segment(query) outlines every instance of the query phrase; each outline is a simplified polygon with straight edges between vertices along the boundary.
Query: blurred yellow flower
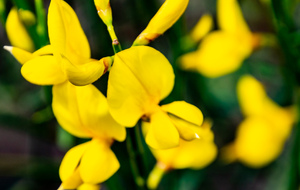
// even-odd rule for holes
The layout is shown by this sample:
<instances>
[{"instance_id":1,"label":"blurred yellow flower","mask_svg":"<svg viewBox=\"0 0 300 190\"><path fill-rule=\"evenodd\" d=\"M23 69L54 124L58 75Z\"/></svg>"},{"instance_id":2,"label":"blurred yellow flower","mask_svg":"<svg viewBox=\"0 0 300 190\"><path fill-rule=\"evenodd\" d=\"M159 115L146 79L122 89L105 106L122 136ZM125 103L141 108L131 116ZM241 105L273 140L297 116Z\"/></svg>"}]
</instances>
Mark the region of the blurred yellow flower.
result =
<instances>
[{"instance_id":1,"label":"blurred yellow flower","mask_svg":"<svg viewBox=\"0 0 300 190\"><path fill-rule=\"evenodd\" d=\"M166 0L163 4L158 11L150 21L146 28L141 33L136 39L133 44L133 46L140 45L146 45L155 39L162 34L172 26L180 17L184 12L189 2L189 0Z\"/></svg>"},{"instance_id":2,"label":"blurred yellow flower","mask_svg":"<svg viewBox=\"0 0 300 190\"><path fill-rule=\"evenodd\" d=\"M33 52L35 49L33 41L30 36L26 29L24 24L21 19L17 9L16 7L15 7L11 9L8 15L6 23L6 32L11 45L25 50L31 52Z\"/></svg>"},{"instance_id":3,"label":"blurred yellow flower","mask_svg":"<svg viewBox=\"0 0 300 190\"><path fill-rule=\"evenodd\" d=\"M210 78L219 77L231 73L238 69L241 65L244 59L246 59L251 53L257 42L256 43L257 38L250 31L244 19L238 4L237 0L217 0L217 13L220 30L212 32L203 39L197 51L183 55L180 59L180 65L183 69L197 71L203 75ZM207 27L205 24L203 27Z\"/></svg>"},{"instance_id":4,"label":"blurred yellow flower","mask_svg":"<svg viewBox=\"0 0 300 190\"><path fill-rule=\"evenodd\" d=\"M199 169L203 168L212 162L215 158L217 154L217 148L213 141L214 137L212 131L210 130L211 126L211 122L206 120L198 131L202 138L191 141L186 141L180 140L179 146L171 149L160 150L150 149L156 159L157 163L148 178L147 184L150 189L156 189L159 182L163 174L169 170L174 169L183 169L188 168L195 169ZM145 122L143 125L143 131L145 134L149 130L150 124Z\"/></svg>"},{"instance_id":5,"label":"blurred yellow flower","mask_svg":"<svg viewBox=\"0 0 300 190\"><path fill-rule=\"evenodd\" d=\"M238 160L251 167L257 168L265 166L277 158L281 152L286 140L290 134L295 118L295 113L293 108L282 108L270 99L267 96L262 85L254 78L252 76L246 75L239 80L237 90L239 101L242 111L246 118L240 125L237 132L237 137L234 142L223 149L223 156L226 161L230 162L236 160Z\"/></svg>"},{"instance_id":6,"label":"blurred yellow flower","mask_svg":"<svg viewBox=\"0 0 300 190\"><path fill-rule=\"evenodd\" d=\"M105 73L109 68L112 62L112 58L108 57L103 58L100 60L95 60L90 58L90 49L89 44L76 15L73 9L65 2L61 0L52 0L49 7L48 16L48 29L50 41L50 45L43 47L31 56L30 56L29 52L23 51L14 47L4 47L8 50L15 56L17 60L24 64L21 70L23 77L30 82L39 85L54 85L62 83L67 80L76 85L86 85L95 81Z\"/></svg>"},{"instance_id":7,"label":"blurred yellow flower","mask_svg":"<svg viewBox=\"0 0 300 190\"><path fill-rule=\"evenodd\" d=\"M108 105L106 99L97 88L92 85L80 86L75 86L69 82L53 86L53 104L52 102L53 111L59 123L65 130L78 137L85 138L92 138L92 140L86 143L77 146L68 151L63 160L60 169L60 174L63 189L72 189L76 188L83 183L92 184L97 184L106 180L114 174L119 169L119 163L116 157L110 148L113 140L124 141L126 137L126 132L125 128L114 121L108 111Z\"/></svg>"},{"instance_id":8,"label":"blurred yellow flower","mask_svg":"<svg viewBox=\"0 0 300 190\"><path fill-rule=\"evenodd\" d=\"M119 52L115 57L114 64L110 72L108 83L108 88L107 95L110 112L115 120L122 125L129 127L134 127L140 118L146 121L150 121L151 126L146 136L146 141L149 146L160 149L178 146L180 137L186 140L191 140L199 137L196 131L201 125L203 120L203 116L200 110L196 107L183 101L174 102L170 104L162 106L158 105L161 100L168 96L172 89L174 84L174 75L172 67L166 58L159 52L151 47L143 46L138 46Z\"/></svg>"}]
</instances>

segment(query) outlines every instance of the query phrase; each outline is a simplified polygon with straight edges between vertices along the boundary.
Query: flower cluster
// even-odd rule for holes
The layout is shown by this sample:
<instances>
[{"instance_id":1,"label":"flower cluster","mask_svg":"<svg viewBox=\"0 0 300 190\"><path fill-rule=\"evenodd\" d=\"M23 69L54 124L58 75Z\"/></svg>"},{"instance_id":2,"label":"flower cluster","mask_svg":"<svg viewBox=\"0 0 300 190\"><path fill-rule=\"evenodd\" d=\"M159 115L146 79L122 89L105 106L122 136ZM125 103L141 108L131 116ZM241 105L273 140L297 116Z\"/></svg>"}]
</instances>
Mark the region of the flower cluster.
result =
<instances>
[{"instance_id":1,"label":"flower cluster","mask_svg":"<svg viewBox=\"0 0 300 190\"><path fill-rule=\"evenodd\" d=\"M53 112L60 126L76 137L92 139L88 142L78 145L67 152L60 166L60 176L62 183L59 189L92 189L99 188L99 184L111 177L120 166L116 156L110 148L114 140L122 142L126 137L125 127L134 127L141 118L145 134L145 141L152 149L158 149L156 154L168 154L176 149L182 157L188 157L193 159L179 159L181 164L171 164L173 168L201 168L209 164L215 157L216 151L210 127L202 126L203 118L202 112L196 107L184 101L177 101L160 106L160 101L167 97L173 89L175 76L171 65L165 56L157 50L146 45L162 34L175 23L185 10L188 4L189 0L166 0L156 14L151 20L145 30L135 40L132 47L121 51L119 42L113 28L112 21L112 13L109 1L95 0L96 8L100 17L107 26L115 52L115 55L96 60L91 58L90 46L74 10L64 0L51 0L48 12L48 31L50 44L43 47L32 53L33 48L30 44L28 34L24 33L23 40L28 40L21 43L28 47L20 46L13 41L20 42L13 35L10 40L14 46L4 46L22 65L21 72L26 81L39 85L53 85L52 92L53 96L52 105ZM92 84L109 70L107 98ZM18 16L14 7L9 18L14 19ZM8 34L13 34L14 27L7 27ZM198 156L190 155L194 151L200 152ZM15 22L21 29L22 23ZM157 156L160 163L162 156Z\"/></svg>"}]
</instances>

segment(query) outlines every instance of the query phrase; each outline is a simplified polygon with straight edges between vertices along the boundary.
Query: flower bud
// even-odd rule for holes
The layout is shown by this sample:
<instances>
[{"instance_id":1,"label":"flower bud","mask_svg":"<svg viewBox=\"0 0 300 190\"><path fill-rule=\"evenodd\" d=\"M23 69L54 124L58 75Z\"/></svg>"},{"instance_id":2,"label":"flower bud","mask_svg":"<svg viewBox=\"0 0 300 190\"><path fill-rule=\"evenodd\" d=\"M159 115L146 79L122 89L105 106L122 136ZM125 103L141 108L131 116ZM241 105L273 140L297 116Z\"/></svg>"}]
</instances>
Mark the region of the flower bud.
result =
<instances>
[{"instance_id":1,"label":"flower bud","mask_svg":"<svg viewBox=\"0 0 300 190\"><path fill-rule=\"evenodd\" d=\"M189 0L166 0L151 20L145 30L139 35L135 41L134 40L133 46L142 45L146 45L155 39L162 34L174 24L180 17L184 12L189 2Z\"/></svg>"}]
</instances>

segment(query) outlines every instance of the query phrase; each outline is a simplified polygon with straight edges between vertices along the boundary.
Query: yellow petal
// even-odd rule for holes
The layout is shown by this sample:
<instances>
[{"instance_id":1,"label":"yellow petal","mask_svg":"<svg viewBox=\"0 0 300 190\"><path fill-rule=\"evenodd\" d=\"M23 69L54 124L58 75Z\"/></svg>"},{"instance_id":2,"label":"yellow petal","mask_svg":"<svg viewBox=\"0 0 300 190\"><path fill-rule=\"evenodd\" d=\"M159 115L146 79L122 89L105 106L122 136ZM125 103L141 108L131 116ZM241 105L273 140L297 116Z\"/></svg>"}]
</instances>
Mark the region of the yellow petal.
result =
<instances>
[{"instance_id":1,"label":"yellow petal","mask_svg":"<svg viewBox=\"0 0 300 190\"><path fill-rule=\"evenodd\" d=\"M139 46L140 47L135 47L122 51L115 56L114 64L110 72L108 84L108 92L107 92L109 108L112 115L116 121L125 126L134 126L141 116L153 112L156 108L160 100L164 99L172 90L174 83L174 75L172 67L166 58L159 52L151 47Z\"/></svg>"},{"instance_id":2,"label":"yellow petal","mask_svg":"<svg viewBox=\"0 0 300 190\"><path fill-rule=\"evenodd\" d=\"M55 54L58 54L60 57L60 54L66 54L66 48L67 44L66 35L67 37L66 31L66 27L64 23L64 16L62 6L62 1L58 0L52 0L50 3L48 13L48 30L50 42L56 51L55 50Z\"/></svg>"},{"instance_id":3,"label":"yellow petal","mask_svg":"<svg viewBox=\"0 0 300 190\"><path fill-rule=\"evenodd\" d=\"M82 178L85 183L97 184L102 182L108 179L109 178L119 169L120 165L115 155L107 144L97 139L93 139L91 143L86 151L83 156L79 167L80 169L80 173Z\"/></svg>"},{"instance_id":4,"label":"yellow petal","mask_svg":"<svg viewBox=\"0 0 300 190\"><path fill-rule=\"evenodd\" d=\"M56 51L57 56L60 56L62 54L71 60L72 57L76 56L80 56L87 59L90 58L90 49L88 41L82 29L78 19L74 11L66 2L59 0L52 0L49 7L48 16L48 23L50 43L51 43Z\"/></svg>"},{"instance_id":5,"label":"yellow petal","mask_svg":"<svg viewBox=\"0 0 300 190\"><path fill-rule=\"evenodd\" d=\"M79 190L99 190L100 189L100 185L98 184L89 184L85 183L81 185L78 189Z\"/></svg>"},{"instance_id":6,"label":"yellow petal","mask_svg":"<svg viewBox=\"0 0 300 190\"><path fill-rule=\"evenodd\" d=\"M29 52L19 48L10 46L4 46L4 49L11 53L19 63L23 65L26 62L34 57L32 54L32 53Z\"/></svg>"},{"instance_id":7,"label":"yellow petal","mask_svg":"<svg viewBox=\"0 0 300 190\"><path fill-rule=\"evenodd\" d=\"M198 134L197 130L201 130L200 126L202 125L203 120L203 116L201 111L196 107L183 101L178 101L165 105L161 107L165 112L169 113L169 116L176 127L180 135L180 137L186 140L192 140L196 138L200 138L199 134Z\"/></svg>"},{"instance_id":8,"label":"yellow petal","mask_svg":"<svg viewBox=\"0 0 300 190\"><path fill-rule=\"evenodd\" d=\"M146 143L151 147L155 149L166 149L175 147L179 145L179 134L176 128L166 113L162 111L158 111L151 115L150 122L150 126L148 132L147 130L146 139Z\"/></svg>"},{"instance_id":9,"label":"yellow petal","mask_svg":"<svg viewBox=\"0 0 300 190\"><path fill-rule=\"evenodd\" d=\"M97 137L105 139L110 138L114 138L120 141L124 140L126 136L126 132L124 127L115 122L111 116L108 111L108 107L106 99L102 94L96 87L92 85L82 86L75 86L68 82L61 85L53 87L53 111L58 121L63 128L72 134L76 136L83 137Z\"/></svg>"},{"instance_id":10,"label":"yellow petal","mask_svg":"<svg viewBox=\"0 0 300 190\"><path fill-rule=\"evenodd\" d=\"M100 78L103 74L105 70L105 66L103 62L103 58L99 61L94 60L90 60L90 62L80 65L76 65L72 63L67 60L63 62L63 66L69 81L73 84L79 86L90 84L94 82Z\"/></svg>"},{"instance_id":11,"label":"yellow petal","mask_svg":"<svg viewBox=\"0 0 300 190\"><path fill-rule=\"evenodd\" d=\"M203 140L199 139L194 140L186 142L185 141L181 141L179 146L181 151L177 153L175 158L172 164L173 168L180 169L187 168L200 169L205 167L208 165L216 158L217 154L217 149L216 145L212 142L207 142Z\"/></svg>"},{"instance_id":12,"label":"yellow petal","mask_svg":"<svg viewBox=\"0 0 300 190\"><path fill-rule=\"evenodd\" d=\"M201 126L203 121L203 115L201 111L195 106L184 101L176 101L169 104L161 106L162 110L163 110L182 119L194 124L198 126Z\"/></svg>"},{"instance_id":13,"label":"yellow petal","mask_svg":"<svg viewBox=\"0 0 300 190\"><path fill-rule=\"evenodd\" d=\"M201 17L196 25L193 29L190 35L192 39L196 42L198 42L206 35L212 30L213 26L213 19L211 15L207 14L206 14Z\"/></svg>"},{"instance_id":14,"label":"yellow petal","mask_svg":"<svg viewBox=\"0 0 300 190\"><path fill-rule=\"evenodd\" d=\"M24 78L28 81L34 84L41 85L50 85L59 84L65 81L66 81L66 77L64 73L62 71L60 65L59 65L54 57L49 55L45 55L47 56L39 56L32 59L27 62L22 67L21 72Z\"/></svg>"},{"instance_id":15,"label":"yellow petal","mask_svg":"<svg viewBox=\"0 0 300 190\"><path fill-rule=\"evenodd\" d=\"M172 122L178 131L181 138L185 140L189 141L199 138L197 139L202 138L202 131L199 125L196 125L187 121L177 117L169 114L169 116Z\"/></svg>"},{"instance_id":16,"label":"yellow petal","mask_svg":"<svg viewBox=\"0 0 300 190\"><path fill-rule=\"evenodd\" d=\"M23 65L25 63L31 59L33 59L35 57L42 55L49 55L53 54L53 51L52 46L48 45L47 45L32 53L29 52L24 50L17 47L7 46L2 47L9 52L16 58L19 63Z\"/></svg>"},{"instance_id":17,"label":"yellow petal","mask_svg":"<svg viewBox=\"0 0 300 190\"><path fill-rule=\"evenodd\" d=\"M108 110L108 106L107 101L103 94L94 86L90 85L78 87L72 85L76 90L78 108L80 119L83 125L95 136L106 139L109 138L113 138L119 141L124 141L126 137L126 132L125 128L119 124L113 119Z\"/></svg>"},{"instance_id":18,"label":"yellow petal","mask_svg":"<svg viewBox=\"0 0 300 190\"><path fill-rule=\"evenodd\" d=\"M268 120L258 117L249 117L241 123L238 130L237 134L237 138L235 141L235 149L238 159L245 164L251 167L257 168L262 167L268 164L272 161L275 160L280 153L283 147L283 141L277 134L272 125Z\"/></svg>"},{"instance_id":19,"label":"yellow petal","mask_svg":"<svg viewBox=\"0 0 300 190\"><path fill-rule=\"evenodd\" d=\"M30 52L33 52L35 48L33 42L26 29L24 25L20 19L18 13L17 8L12 8L7 18L6 23L6 32L8 36L9 40L13 46L23 49Z\"/></svg>"},{"instance_id":20,"label":"yellow petal","mask_svg":"<svg viewBox=\"0 0 300 190\"><path fill-rule=\"evenodd\" d=\"M47 45L39 49L33 53L34 56L47 55L52 55L54 51L53 46L49 45Z\"/></svg>"},{"instance_id":21,"label":"yellow petal","mask_svg":"<svg viewBox=\"0 0 300 190\"><path fill-rule=\"evenodd\" d=\"M83 182L81 178L79 168L77 168L72 174L70 177L63 181L61 185L58 190L76 189L77 189L77 187L81 186L81 185Z\"/></svg>"},{"instance_id":22,"label":"yellow petal","mask_svg":"<svg viewBox=\"0 0 300 190\"><path fill-rule=\"evenodd\" d=\"M133 44L134 46L137 45L145 45L152 41L171 27L180 17L184 12L189 2L189 0L166 0L151 20L144 31L139 35Z\"/></svg>"},{"instance_id":23,"label":"yellow petal","mask_svg":"<svg viewBox=\"0 0 300 190\"><path fill-rule=\"evenodd\" d=\"M82 156L87 149L91 143L90 140L89 142L78 145L69 150L64 157L62 161L60 166L59 173L60 177L63 182L73 175L73 174L78 166L82 157Z\"/></svg>"},{"instance_id":24,"label":"yellow petal","mask_svg":"<svg viewBox=\"0 0 300 190\"><path fill-rule=\"evenodd\" d=\"M264 103L267 99L267 97L264 88L261 83L260 83L253 77L249 75L245 75L239 79L237 86L237 93L240 106L244 115L248 116L251 115L261 115L264 111Z\"/></svg>"},{"instance_id":25,"label":"yellow petal","mask_svg":"<svg viewBox=\"0 0 300 190\"><path fill-rule=\"evenodd\" d=\"M197 139L192 141L188 141L180 140L178 147L168 149L160 150L151 149L153 154L158 161L163 163L167 166L171 168L178 169L190 168L199 169L204 167L211 163L216 157L217 153L217 148L213 141L205 139ZM207 131L213 135L212 130Z\"/></svg>"},{"instance_id":26,"label":"yellow petal","mask_svg":"<svg viewBox=\"0 0 300 190\"><path fill-rule=\"evenodd\" d=\"M218 77L233 72L238 69L241 65L244 59L250 55L251 51L251 47L248 42L249 41L245 42L234 35L227 33L218 31L220 32L214 32L209 35L205 38L201 44L197 53L198 54L196 59L197 63L196 70L205 76L215 78L213 77Z\"/></svg>"},{"instance_id":27,"label":"yellow petal","mask_svg":"<svg viewBox=\"0 0 300 190\"><path fill-rule=\"evenodd\" d=\"M248 34L250 31L244 19L238 3L237 0L218 0L217 5L217 10L218 22L221 29L227 32L232 33L244 34Z\"/></svg>"},{"instance_id":28,"label":"yellow petal","mask_svg":"<svg viewBox=\"0 0 300 190\"><path fill-rule=\"evenodd\" d=\"M70 133L75 136L80 137L92 137L92 136L91 132L86 129L82 123L81 118L79 114L79 110L77 102L77 98L76 90L75 86L68 82L59 85L55 85L54 84L52 93L53 95L53 99L52 104L53 112L58 122L61 126L63 128Z\"/></svg>"}]
</instances>

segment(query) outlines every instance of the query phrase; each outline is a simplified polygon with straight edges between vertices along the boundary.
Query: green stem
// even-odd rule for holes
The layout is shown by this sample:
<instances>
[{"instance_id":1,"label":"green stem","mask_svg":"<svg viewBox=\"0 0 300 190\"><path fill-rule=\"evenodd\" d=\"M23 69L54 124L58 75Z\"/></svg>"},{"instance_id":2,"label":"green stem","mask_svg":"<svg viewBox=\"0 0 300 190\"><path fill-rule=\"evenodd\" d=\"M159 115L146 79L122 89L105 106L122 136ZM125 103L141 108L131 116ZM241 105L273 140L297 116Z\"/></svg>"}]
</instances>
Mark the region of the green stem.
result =
<instances>
[{"instance_id":1,"label":"green stem","mask_svg":"<svg viewBox=\"0 0 300 190\"><path fill-rule=\"evenodd\" d=\"M273 12L276 22L278 38L283 51L284 52L286 61L283 70L285 74L285 77L287 84L291 85L292 92L291 92L297 106L298 120L294 129L295 134L294 139L292 146L292 152L290 157L291 163L291 167L288 178L289 182L286 189L291 190L299 188L300 178L300 172L299 174L300 166L300 157L299 153L300 137L300 114L300 98L299 93L300 81L299 76L300 72L300 56L298 51L294 47L300 43L295 44L296 40L294 34L297 30L292 20L291 16L292 8L290 3L283 1L272 0L272 8Z\"/></svg>"},{"instance_id":2,"label":"green stem","mask_svg":"<svg viewBox=\"0 0 300 190\"><path fill-rule=\"evenodd\" d=\"M148 164L148 157L147 157L143 142L142 141L143 136L142 138L141 127L141 121L140 123L139 121L138 126L135 127L135 134L137 145L139 155L142 161L143 166L144 170L144 175L146 178L146 174L147 176L149 170L148 166L147 162Z\"/></svg>"},{"instance_id":3,"label":"green stem","mask_svg":"<svg viewBox=\"0 0 300 190\"><path fill-rule=\"evenodd\" d=\"M115 33L114 28L111 22L108 26L107 24L107 29L109 33L110 37L112 41L112 46L115 54L121 51L122 49L117 37Z\"/></svg>"},{"instance_id":4,"label":"green stem","mask_svg":"<svg viewBox=\"0 0 300 190\"><path fill-rule=\"evenodd\" d=\"M135 149L133 142L133 139L134 131L130 129L128 129L127 132L127 137L126 141L127 149L129 156L129 160L131 169L134 179L134 180L136 184L139 189L144 190L145 188L145 181L141 174L139 170L138 162ZM136 125L135 127L137 127Z\"/></svg>"},{"instance_id":5,"label":"green stem","mask_svg":"<svg viewBox=\"0 0 300 190\"><path fill-rule=\"evenodd\" d=\"M5 0L0 0L0 21L5 28L6 18L5 3Z\"/></svg>"},{"instance_id":6,"label":"green stem","mask_svg":"<svg viewBox=\"0 0 300 190\"><path fill-rule=\"evenodd\" d=\"M118 52L122 51L122 49L120 44L118 40L116 39L112 41L112 46L115 54L119 53Z\"/></svg>"},{"instance_id":7,"label":"green stem","mask_svg":"<svg viewBox=\"0 0 300 190\"><path fill-rule=\"evenodd\" d=\"M40 42L39 46L40 46L39 48L44 46L48 44L47 29L46 22L46 18L45 11L43 5L43 1L41 0L35 0L35 5L37 17L37 23L36 30L40 40L38 41Z\"/></svg>"}]
</instances>

